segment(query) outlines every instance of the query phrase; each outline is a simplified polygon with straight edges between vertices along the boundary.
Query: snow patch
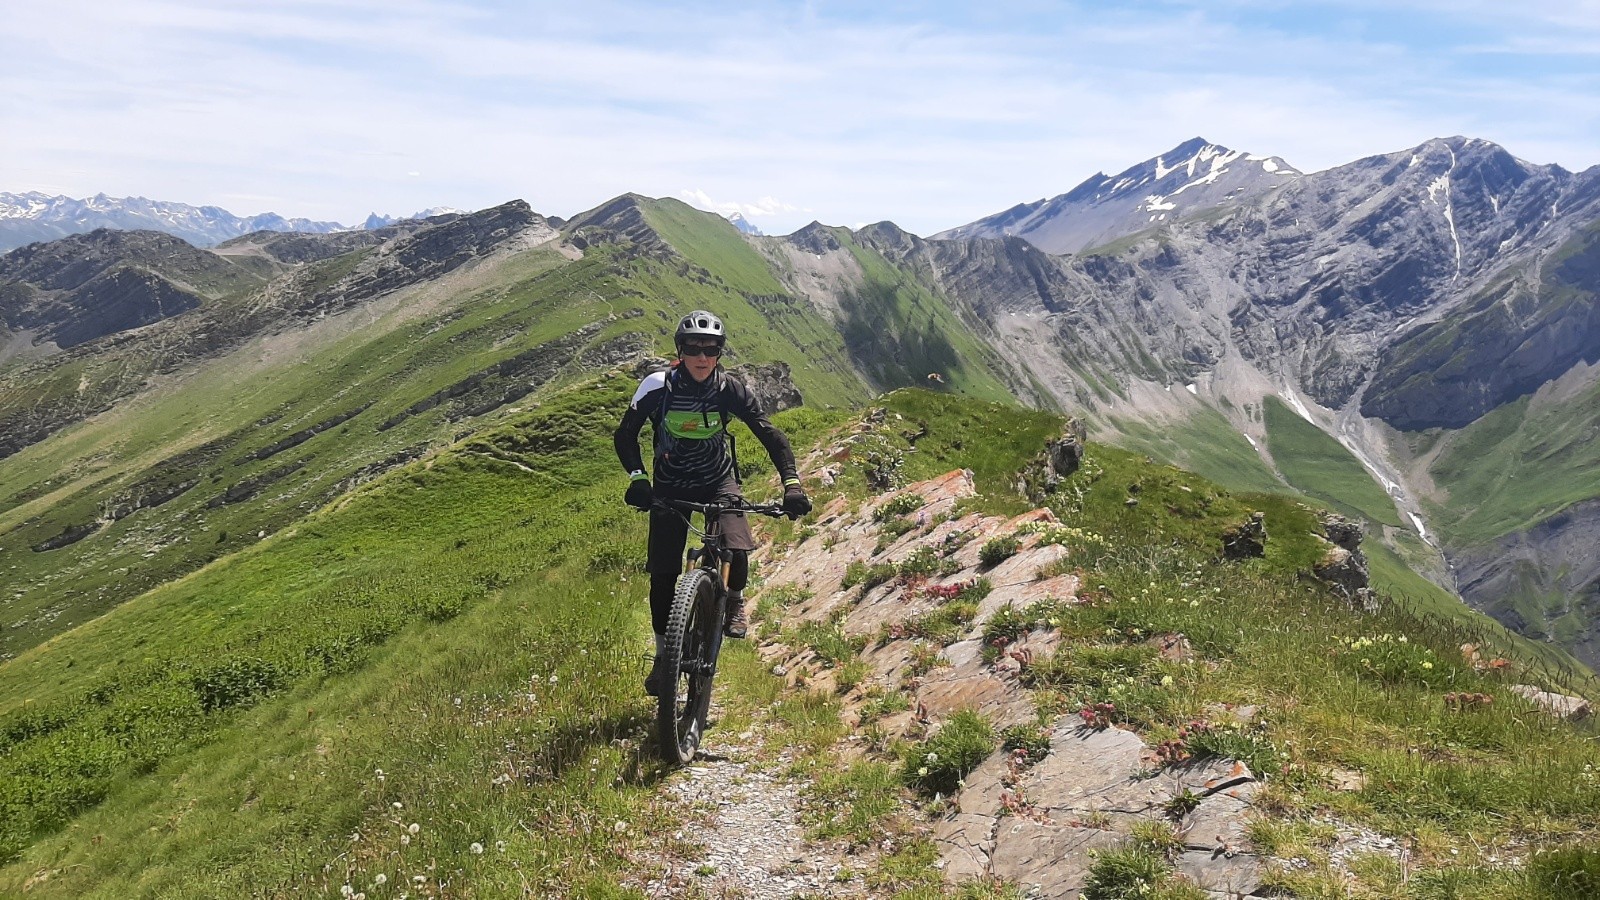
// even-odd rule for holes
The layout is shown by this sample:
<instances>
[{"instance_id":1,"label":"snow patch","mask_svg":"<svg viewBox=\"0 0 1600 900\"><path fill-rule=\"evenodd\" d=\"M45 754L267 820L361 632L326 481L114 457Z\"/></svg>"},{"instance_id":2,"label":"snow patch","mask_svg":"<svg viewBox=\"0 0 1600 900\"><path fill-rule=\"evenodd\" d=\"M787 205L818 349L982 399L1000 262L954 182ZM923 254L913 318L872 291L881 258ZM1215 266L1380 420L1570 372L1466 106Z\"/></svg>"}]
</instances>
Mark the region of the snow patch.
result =
<instances>
[{"instance_id":1,"label":"snow patch","mask_svg":"<svg viewBox=\"0 0 1600 900\"><path fill-rule=\"evenodd\" d=\"M1271 173L1276 172L1280 169L1277 163L1270 159L1265 159L1262 163L1261 167L1264 172Z\"/></svg>"},{"instance_id":2,"label":"snow patch","mask_svg":"<svg viewBox=\"0 0 1600 900\"><path fill-rule=\"evenodd\" d=\"M1422 519L1415 513L1408 513L1420 537L1427 539L1428 535Z\"/></svg>"},{"instance_id":3,"label":"snow patch","mask_svg":"<svg viewBox=\"0 0 1600 900\"><path fill-rule=\"evenodd\" d=\"M1198 395L1196 384L1190 383L1185 385L1186 389L1193 395Z\"/></svg>"},{"instance_id":4,"label":"snow patch","mask_svg":"<svg viewBox=\"0 0 1600 900\"><path fill-rule=\"evenodd\" d=\"M1316 424L1314 419L1310 412L1294 391L1291 389L1282 395L1293 410L1309 423Z\"/></svg>"},{"instance_id":5,"label":"snow patch","mask_svg":"<svg viewBox=\"0 0 1600 900\"><path fill-rule=\"evenodd\" d=\"M1165 197L1158 195L1147 195L1144 209L1153 211L1172 210L1176 208L1176 204L1167 202Z\"/></svg>"},{"instance_id":6,"label":"snow patch","mask_svg":"<svg viewBox=\"0 0 1600 900\"><path fill-rule=\"evenodd\" d=\"M1215 168L1204 176L1187 183L1173 192L1172 197L1192 187L1213 183L1220 177L1228 171L1224 168Z\"/></svg>"},{"instance_id":7,"label":"snow patch","mask_svg":"<svg viewBox=\"0 0 1600 900\"><path fill-rule=\"evenodd\" d=\"M1244 435L1244 436L1251 446L1259 450L1259 446L1253 437L1247 434Z\"/></svg>"},{"instance_id":8,"label":"snow patch","mask_svg":"<svg viewBox=\"0 0 1600 900\"><path fill-rule=\"evenodd\" d=\"M1457 165L1457 157L1451 148L1451 166L1447 173L1434 181L1429 188L1429 196L1437 204L1436 190L1442 190L1445 198L1443 215L1448 224L1454 247L1456 264L1453 281L1460 278L1462 266L1462 250L1453 217L1453 209L1450 178Z\"/></svg>"}]
</instances>

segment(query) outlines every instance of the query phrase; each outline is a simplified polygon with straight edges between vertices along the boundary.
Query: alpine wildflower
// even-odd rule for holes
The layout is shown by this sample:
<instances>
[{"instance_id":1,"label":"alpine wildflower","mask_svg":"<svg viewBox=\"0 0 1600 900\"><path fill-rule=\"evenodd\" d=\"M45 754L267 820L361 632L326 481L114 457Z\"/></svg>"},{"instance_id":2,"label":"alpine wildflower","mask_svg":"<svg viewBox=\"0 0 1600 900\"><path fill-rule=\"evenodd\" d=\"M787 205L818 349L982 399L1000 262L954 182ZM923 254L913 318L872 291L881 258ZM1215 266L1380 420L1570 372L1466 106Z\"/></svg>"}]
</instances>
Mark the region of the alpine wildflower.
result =
<instances>
[{"instance_id":1,"label":"alpine wildflower","mask_svg":"<svg viewBox=\"0 0 1600 900\"><path fill-rule=\"evenodd\" d=\"M482 844L478 842L473 842L469 849L471 854L476 855L480 855L484 852L484 848Z\"/></svg>"}]
</instances>

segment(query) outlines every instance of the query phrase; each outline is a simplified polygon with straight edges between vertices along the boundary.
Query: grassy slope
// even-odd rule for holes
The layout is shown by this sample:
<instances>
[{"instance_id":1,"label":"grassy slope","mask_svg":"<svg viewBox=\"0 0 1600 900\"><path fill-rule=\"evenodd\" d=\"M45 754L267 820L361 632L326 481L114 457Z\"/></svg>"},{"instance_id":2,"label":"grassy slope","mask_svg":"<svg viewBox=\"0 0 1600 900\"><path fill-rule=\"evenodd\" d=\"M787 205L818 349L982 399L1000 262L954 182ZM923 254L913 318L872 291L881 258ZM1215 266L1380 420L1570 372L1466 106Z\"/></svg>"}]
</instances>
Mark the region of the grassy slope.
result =
<instances>
[{"instance_id":1,"label":"grassy slope","mask_svg":"<svg viewBox=\"0 0 1600 900\"><path fill-rule=\"evenodd\" d=\"M1202 407L1181 423L1156 426L1137 421L1118 418L1111 423L1119 434L1118 445L1141 451L1202 475L1232 490L1269 492L1283 490L1285 485L1268 467L1256 451L1222 414L1208 407Z\"/></svg>"},{"instance_id":2,"label":"grassy slope","mask_svg":"<svg viewBox=\"0 0 1600 900\"><path fill-rule=\"evenodd\" d=\"M1293 451L1301 455L1289 457L1289 471L1294 473L1291 489L1268 470L1258 454L1220 414L1206 409L1178 425L1158 429L1136 422L1116 421L1119 445L1189 469L1232 491L1280 494L1297 490L1344 513L1379 522L1387 499L1359 462L1329 437L1274 400L1268 404L1266 413L1274 450ZM1556 669L1574 664L1569 654L1556 647L1509 631L1488 616L1464 604L1457 596L1420 575L1406 561L1406 556L1432 553L1407 529L1391 527L1398 523L1391 506L1387 538L1376 529L1363 544L1373 588L1391 596L1411 609L1474 630L1493 634L1497 643L1516 647L1524 657ZM1543 604L1537 617L1529 616L1527 621L1545 621ZM1386 544L1385 539L1397 542L1399 550Z\"/></svg>"},{"instance_id":3,"label":"grassy slope","mask_svg":"<svg viewBox=\"0 0 1600 900\"><path fill-rule=\"evenodd\" d=\"M517 271L532 280L516 283L498 296L468 298L467 314L397 325L386 319L343 339L306 346L271 338L204 366L200 371L5 460L0 465L15 505L0 515L0 527L15 526L0 541L16 568L16 584L30 589L5 611L8 624L30 617L30 625L8 630L6 648L15 650L103 611L128 595L126 588L144 589L251 543L259 530L274 531L321 502L336 482L363 466L437 439L440 422L423 418L379 434L375 425L405 406L495 360L562 334L604 312L591 305L565 303L559 282L537 277L560 257L544 253ZM202 483L164 506L134 513L79 544L44 554L25 549L71 524L93 521L107 495L147 478L153 466L183 450L230 435L234 442L212 462L194 468ZM206 504L228 487L310 456L308 467L276 483L256 501L206 509ZM254 452L292 433L368 403L373 406L343 426L263 461ZM35 502L15 504L15 498L53 487ZM508 346L489 346L507 333L519 339Z\"/></svg>"},{"instance_id":4,"label":"grassy slope","mask_svg":"<svg viewBox=\"0 0 1600 900\"><path fill-rule=\"evenodd\" d=\"M1504 686L1528 678L1592 691L1594 680L1521 653L1493 626L1443 620L1409 603L1386 603L1376 615L1353 609L1306 575L1325 546L1310 537L1318 514L1282 495L1232 495L1196 476L1127 451L1092 444L1087 460L1050 505L1067 527L1068 558L1057 568L1080 571L1089 587L1079 602L1020 610L1021 619L1061 628L1066 641L1054 659L1037 660L1024 681L1034 686L1041 726L1097 703L1114 704L1114 717L1154 745L1165 741L1239 756L1265 778L1250 836L1271 853L1310 860L1308 868L1272 876L1271 882L1297 896L1529 898L1573 896L1552 885L1573 862L1565 856L1536 861L1525 870L1496 864L1513 847L1566 845L1581 865L1593 865L1600 792L1592 773L1600 764L1590 731L1540 717ZM839 758L825 751L806 761L817 832L877 844L887 833L904 848L867 877L900 889L903 900L944 897L928 853L907 823L908 810L931 799L902 788L903 804L882 803L905 759L923 760L932 743L875 739L870 710L895 692L868 687L862 732L869 750L841 776ZM884 405L903 416L874 433L904 450L909 423L932 425L904 460L907 479L941 472L950 462L986 459L1001 469L1019 463L1018 449L1050 431L1050 422L1022 418L1009 439L964 456L956 449L968 421L986 416L984 407L898 391ZM1311 822L1330 817L1372 826L1412 847L1409 871L1368 859L1344 876L1329 864L1333 830ZM1253 510L1265 510L1271 533L1266 558L1238 564L1217 559L1221 530ZM1179 727L1219 717L1219 704L1259 704L1262 718L1252 726L1183 737ZM1149 638L1174 631L1186 635L1200 662L1189 666L1159 658ZM1503 674L1474 671L1458 648L1479 643L1486 661L1501 653L1515 660ZM1010 513L1016 506L1002 488L986 487L984 496L962 506ZM839 484L857 494L864 478L859 457L847 463ZM1365 781L1355 790L1336 788L1324 772L1359 773ZM1491 695L1492 702L1462 709L1446 698L1460 692ZM803 645L809 632L799 629L784 638ZM753 705L769 703L756 680Z\"/></svg>"},{"instance_id":5,"label":"grassy slope","mask_svg":"<svg viewBox=\"0 0 1600 900\"><path fill-rule=\"evenodd\" d=\"M1401 528L1402 524L1393 503L1358 460L1332 437L1294 413L1278 397L1268 396L1265 404L1269 448L1285 478L1296 489L1331 505L1340 512L1375 523Z\"/></svg>"},{"instance_id":6,"label":"grassy slope","mask_svg":"<svg viewBox=\"0 0 1600 900\"><path fill-rule=\"evenodd\" d=\"M656 275L669 295L680 299L668 309L679 314L697 306L715 311L726 323L734 355L731 362L777 360L789 362L809 406L849 406L867 399L867 390L851 365L838 332L808 303L786 296L763 258L724 218L694 209L677 200L644 200L642 208L648 223L686 259L710 272L709 284L690 277L680 277L661 266ZM670 346L676 315L662 319L661 344L664 353Z\"/></svg>"},{"instance_id":7,"label":"grassy slope","mask_svg":"<svg viewBox=\"0 0 1600 900\"><path fill-rule=\"evenodd\" d=\"M109 736L149 752L108 776L67 830L49 831L0 873L0 892L14 892L40 872L32 896L334 896L345 882L376 897L375 874L386 874L389 894L418 874L431 892L493 896L568 888L592 896L631 896L611 885L625 868L624 854L671 824L654 820L649 793L659 770L643 755L648 710L636 691L643 664L643 584L626 576L642 542L642 521L617 504L607 434L632 385L616 378L562 396L434 459L390 476L302 525L0 667L0 698L41 697L5 718L9 767L26 757L54 761L48 777L70 780L106 751ZM1458 720L1440 706L1439 690L1481 686L1447 655L1468 632L1396 611L1368 621L1297 577L1321 551L1308 536L1312 514L1282 496L1230 496L1197 476L1099 445L1055 507L1063 520L1106 537L1112 552L1072 558L1092 570L1106 601L1062 613L1075 642L1131 641L1129 628L1182 630L1224 668L1161 668L1181 680L1174 707L1141 705L1149 687L1121 698L1154 738L1211 699L1268 702L1274 724L1262 737L1287 749L1294 769L1273 795L1293 809L1325 808L1425 839L1424 868L1468 835L1498 841L1506 828L1567 828L1593 798L1586 793L1557 803L1543 790L1595 755L1569 728L1546 726L1508 701L1505 713ZM1060 425L1053 416L908 390L885 398L893 434L929 431L903 459L907 479L965 464L976 468L986 507L1009 508L1007 475ZM1403 630L1440 660L1438 679L1407 669L1371 674L1337 656L1330 667L1283 663L1327 654L1334 635ZM1219 528L1258 507L1281 529L1267 560L1240 568L1213 563ZM780 705L758 661L736 647L727 685L753 708L814 723L831 714L826 700ZM208 713L195 686L228 671L280 674L262 693ZM1359 795L1329 793L1303 774L1329 762L1380 772ZM801 445L813 444L836 417L800 410L783 421ZM1405 746L1453 747L1455 755L1405 756ZM908 885L937 883L937 871L894 876ZM1165 600L1176 592L1201 598L1197 608ZM939 897L934 887L908 887L906 897ZM20 737L18 723L54 730ZM972 428L987 424L989 438L971 443ZM412 821L420 831L409 845L400 838ZM521 461L534 475L482 454ZM1141 504L1123 503L1136 483Z\"/></svg>"},{"instance_id":8,"label":"grassy slope","mask_svg":"<svg viewBox=\"0 0 1600 900\"><path fill-rule=\"evenodd\" d=\"M595 822L636 814L642 791L631 784L595 784L589 755L647 780L649 767L610 743L613 735L636 732L647 710L634 697L640 666L641 603L621 575L642 542L642 522L614 501L615 478L604 448L632 386L615 380L570 395L498 432L385 481L280 537L143 598L0 669L0 695L9 700L6 801L32 786L55 785L22 808L41 812L69 788L79 790L77 827L37 843L23 862L4 870L9 891L39 868L63 870L47 886L58 896L212 896L223 893L333 894L345 865L402 882L423 871L449 881L465 870L481 885L553 880L560 864L608 847L605 829L557 838L578 794ZM206 710L205 689L235 686L232 705ZM507 855L475 857L468 844L507 841ZM397 824L423 822L423 837L403 848ZM534 475L475 454L489 450L535 467ZM507 771L529 775L502 789L490 781ZM560 424L565 440L545 442L546 424ZM8 839L23 816L7 806ZM369 835L352 848L349 834Z\"/></svg>"},{"instance_id":9,"label":"grassy slope","mask_svg":"<svg viewBox=\"0 0 1600 900\"><path fill-rule=\"evenodd\" d=\"M845 228L832 229L835 237L852 254L865 276L864 283L839 303L843 319L838 325L860 369L869 374L882 389L915 386L946 390L990 401L1010 401L1015 398L1000 375L1005 365L984 340L978 338L953 310L950 303L859 241ZM929 380L930 373L939 375L943 386Z\"/></svg>"},{"instance_id":10,"label":"grassy slope","mask_svg":"<svg viewBox=\"0 0 1600 900\"><path fill-rule=\"evenodd\" d=\"M1507 404L1445 438L1449 443L1429 471L1449 496L1435 512L1439 525L1452 543L1470 547L1528 527L1573 503L1600 496L1600 441L1593 439L1600 430L1600 387L1599 383L1562 402L1534 405L1526 398Z\"/></svg>"},{"instance_id":11,"label":"grassy slope","mask_svg":"<svg viewBox=\"0 0 1600 900\"><path fill-rule=\"evenodd\" d=\"M733 328L740 361L790 360L796 382L813 405L849 405L865 397L865 388L849 367L840 339L812 309L769 298L777 288L758 256L721 220L664 200L649 207L665 234L716 269L704 280L657 259L629 258L615 247L595 248L581 261L569 262L548 249L517 256L473 295L451 299L437 315L401 324L382 319L336 341L301 347L279 339L257 342L183 379L0 462L0 553L14 587L0 619L12 626L0 634L0 652L15 652L95 616L137 593L251 544L262 531L273 533L325 501L353 472L403 451L418 452L471 425L450 423L441 407L379 433L377 425L436 391L503 359L630 308L643 314L611 320L593 339L598 342L634 330L652 334L657 347L668 347L676 314L695 305L718 309ZM159 508L137 512L68 547L41 554L28 549L74 525L96 521L107 497L152 477L153 466L207 440L233 440L232 444L198 469L201 484ZM265 461L250 455L278 439L366 404L372 406L339 427ZM208 510L206 503L228 488L305 460L304 468L280 479L252 500ZM558 368L572 369L571 352L552 360Z\"/></svg>"}]
</instances>

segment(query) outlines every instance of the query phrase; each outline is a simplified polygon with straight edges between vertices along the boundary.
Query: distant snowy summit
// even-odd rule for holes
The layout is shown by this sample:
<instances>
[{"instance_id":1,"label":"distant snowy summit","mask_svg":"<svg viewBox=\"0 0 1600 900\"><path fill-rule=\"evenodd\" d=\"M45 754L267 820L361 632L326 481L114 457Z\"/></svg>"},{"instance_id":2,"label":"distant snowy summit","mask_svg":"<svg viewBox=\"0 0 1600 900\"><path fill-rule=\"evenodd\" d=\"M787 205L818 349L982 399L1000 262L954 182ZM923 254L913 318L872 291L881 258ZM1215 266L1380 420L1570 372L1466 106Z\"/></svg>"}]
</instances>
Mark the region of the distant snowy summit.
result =
<instances>
[{"instance_id":1,"label":"distant snowy summit","mask_svg":"<svg viewBox=\"0 0 1600 900\"><path fill-rule=\"evenodd\" d=\"M1210 208L1269 190L1303 175L1279 157L1250 155L1211 143L1197 137L1111 177L1099 172L1069 192L1051 198L1023 204L965 225L933 235L934 239L1017 236L1050 253L1076 253L1184 216L1190 211Z\"/></svg>"},{"instance_id":2,"label":"distant snowy summit","mask_svg":"<svg viewBox=\"0 0 1600 900\"><path fill-rule=\"evenodd\" d=\"M374 230L410 220L421 220L443 215L467 215L470 211L444 206L439 206L420 211L410 216L400 217L381 215L375 212L371 213L359 228L362 230ZM354 230L341 228L335 230Z\"/></svg>"},{"instance_id":3,"label":"distant snowy summit","mask_svg":"<svg viewBox=\"0 0 1600 900\"><path fill-rule=\"evenodd\" d=\"M338 223L286 217L270 212L242 218L216 206L195 206L140 197L112 198L102 193L90 198L77 199L34 192L18 194L0 192L0 252L38 241L48 241L101 228L125 230L152 230L171 234L197 246L208 247L242 235L258 231L325 233L357 229ZM390 225L403 219L373 214L360 228L368 229ZM407 218L422 218L459 211L439 206Z\"/></svg>"},{"instance_id":4,"label":"distant snowy summit","mask_svg":"<svg viewBox=\"0 0 1600 900\"><path fill-rule=\"evenodd\" d=\"M750 222L739 212L734 212L727 217L729 222L737 229L744 234L755 236L763 236L764 233L756 226Z\"/></svg>"}]
</instances>

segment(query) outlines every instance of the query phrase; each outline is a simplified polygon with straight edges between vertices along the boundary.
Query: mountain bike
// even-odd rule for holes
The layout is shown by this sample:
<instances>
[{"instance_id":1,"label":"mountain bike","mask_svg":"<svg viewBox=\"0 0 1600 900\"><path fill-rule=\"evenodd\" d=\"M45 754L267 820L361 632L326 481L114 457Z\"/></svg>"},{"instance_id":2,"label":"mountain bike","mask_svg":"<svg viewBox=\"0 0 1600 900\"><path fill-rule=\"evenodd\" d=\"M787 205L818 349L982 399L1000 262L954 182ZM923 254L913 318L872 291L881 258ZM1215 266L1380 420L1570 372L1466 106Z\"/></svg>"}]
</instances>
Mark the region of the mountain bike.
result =
<instances>
[{"instance_id":1,"label":"mountain bike","mask_svg":"<svg viewBox=\"0 0 1600 900\"><path fill-rule=\"evenodd\" d=\"M683 514L691 530L702 537L701 547L687 551L688 566L677 582L667 628L661 648L661 665L668 678L658 697L657 727L661 753L670 764L688 764L696 755L707 721L712 685L722 642L727 593L726 582L729 553L720 546L720 514L732 510L778 518L785 515L780 504L755 505L739 499L731 503L701 503L657 498L653 507ZM703 531L694 527L690 513L703 513L707 524Z\"/></svg>"}]
</instances>

